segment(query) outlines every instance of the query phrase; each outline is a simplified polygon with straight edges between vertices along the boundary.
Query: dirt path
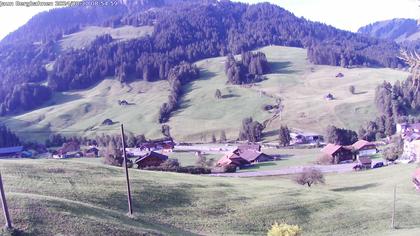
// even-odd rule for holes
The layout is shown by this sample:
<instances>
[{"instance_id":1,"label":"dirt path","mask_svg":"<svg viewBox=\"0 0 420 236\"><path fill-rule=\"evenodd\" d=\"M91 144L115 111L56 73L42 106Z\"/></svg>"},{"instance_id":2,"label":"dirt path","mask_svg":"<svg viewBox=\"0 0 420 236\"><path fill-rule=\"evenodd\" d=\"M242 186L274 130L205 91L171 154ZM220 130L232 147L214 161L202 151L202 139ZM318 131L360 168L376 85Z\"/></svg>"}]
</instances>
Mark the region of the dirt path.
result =
<instances>
[{"instance_id":1,"label":"dirt path","mask_svg":"<svg viewBox=\"0 0 420 236\"><path fill-rule=\"evenodd\" d=\"M304 170L302 169L310 167L320 169L324 173L339 173L350 172L354 170L352 168L357 164L353 163L348 164L330 165L320 165L302 166L298 166L286 167L279 169L275 170L255 171L251 172L229 173L214 174L210 174L210 176L231 177L257 177L266 176L287 175L300 173Z\"/></svg>"}]
</instances>

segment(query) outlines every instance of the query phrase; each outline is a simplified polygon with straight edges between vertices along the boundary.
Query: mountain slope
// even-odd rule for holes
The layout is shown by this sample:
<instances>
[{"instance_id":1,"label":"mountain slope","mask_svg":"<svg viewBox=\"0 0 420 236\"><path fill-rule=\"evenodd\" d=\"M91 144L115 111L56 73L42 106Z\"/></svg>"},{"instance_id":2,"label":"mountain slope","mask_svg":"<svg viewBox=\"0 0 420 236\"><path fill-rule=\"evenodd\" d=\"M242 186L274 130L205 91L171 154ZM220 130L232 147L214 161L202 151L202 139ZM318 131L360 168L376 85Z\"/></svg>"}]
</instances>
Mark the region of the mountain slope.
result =
<instances>
[{"instance_id":1,"label":"mountain slope","mask_svg":"<svg viewBox=\"0 0 420 236\"><path fill-rule=\"evenodd\" d=\"M376 116L373 99L376 86L385 80L391 82L405 79L409 73L390 69L355 68L351 69L329 66L313 65L306 59L306 49L272 46L259 49L265 53L272 68L272 73L267 75L268 79L250 88L238 85L226 85L227 78L224 72L224 63L226 57L209 58L196 63L200 71L200 79L184 86L185 94L182 99L179 110L174 113L168 123L171 128L171 133L177 141L210 141L213 133L218 139L221 131L225 131L229 140L233 140L237 138L240 125L243 118L251 116L260 123L274 115L263 110L263 106L269 104L274 105L276 98L281 97L285 106L283 115L273 121L266 131L274 136L265 137L266 141L277 139L276 131L282 123L294 128L323 133L327 125L332 124L357 130L363 123L372 119ZM48 137L50 132L61 132L68 135L94 135L106 132L118 132L119 123L110 126L100 126L103 120L109 118L116 122L124 123L127 130L136 134L144 133L148 138L160 137L160 125L157 120L160 103L167 98L169 85L166 81L149 82L139 81L123 85L110 78L86 90L55 93L51 102L43 108L17 116L9 116L2 119L11 129L31 140L44 139ZM117 101L123 99L136 104L127 106L119 106ZM328 102L322 97L331 92L337 99ZM216 89L220 89L225 98L217 100L214 96ZM351 84L356 87L356 95L351 95L348 89ZM341 72L345 75L341 79L334 77Z\"/></svg>"},{"instance_id":2,"label":"mountain slope","mask_svg":"<svg viewBox=\"0 0 420 236\"><path fill-rule=\"evenodd\" d=\"M386 39L393 40L397 42L407 42L411 41L420 40L420 26L417 20L411 19L393 19L384 21L376 22L360 28L357 33L359 33L373 37L382 39Z\"/></svg>"}]
</instances>

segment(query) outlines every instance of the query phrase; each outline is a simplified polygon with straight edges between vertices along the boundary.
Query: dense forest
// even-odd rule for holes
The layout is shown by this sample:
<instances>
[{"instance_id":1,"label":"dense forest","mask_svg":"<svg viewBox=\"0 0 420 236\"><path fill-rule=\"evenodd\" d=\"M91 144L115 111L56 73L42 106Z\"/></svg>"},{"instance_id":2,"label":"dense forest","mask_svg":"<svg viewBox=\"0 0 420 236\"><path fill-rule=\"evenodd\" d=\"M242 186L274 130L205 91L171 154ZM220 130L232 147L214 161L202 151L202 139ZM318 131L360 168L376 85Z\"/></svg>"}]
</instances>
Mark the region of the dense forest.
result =
<instances>
[{"instance_id":1,"label":"dense forest","mask_svg":"<svg viewBox=\"0 0 420 236\"><path fill-rule=\"evenodd\" d=\"M270 69L269 64L264 53L260 52L255 53L249 52L243 52L241 56L241 60L237 62L231 53L227 58L225 65L225 72L228 78L228 82L232 84L245 84L259 82L263 80L262 75L268 73Z\"/></svg>"},{"instance_id":2,"label":"dense forest","mask_svg":"<svg viewBox=\"0 0 420 236\"><path fill-rule=\"evenodd\" d=\"M392 84L388 82L384 82L377 87L375 93L375 103L376 107L379 112L379 116L373 121L368 122L365 126L360 128L359 133L359 137L363 138L369 141L378 140L387 136L394 134L396 130L396 122L407 122L412 123L420 121L418 118L420 114L420 94L417 86L411 75L410 77L403 81L402 82L398 81Z\"/></svg>"},{"instance_id":3,"label":"dense forest","mask_svg":"<svg viewBox=\"0 0 420 236\"><path fill-rule=\"evenodd\" d=\"M398 67L404 64L398 58L399 46L392 42L370 38L297 17L280 7L266 3L251 5L227 1L193 0L188 1L174 0L156 1L134 0L117 6L107 7L76 7L56 9L36 15L27 24L8 36L0 42L0 100L3 115L31 109L42 104L50 96L42 96L32 91L31 104L24 104L29 99L23 99L19 102L10 102L16 87L27 87L28 83L39 83L48 80L46 90L61 91L86 88L109 76L114 76L122 82L138 79L150 81L168 79L170 70L183 61L191 63L200 59L240 53L271 44L308 48L308 57L313 63L340 66L375 66ZM154 25L153 35L128 41L116 41L109 35L100 36L88 47L84 49L63 51L57 50L57 43L64 35L76 32L88 25L96 25L109 27ZM259 74L252 63L248 67L248 72ZM50 63L53 67L52 71L46 72L45 66ZM245 81L231 81L236 84ZM14 104L23 105L16 108Z\"/></svg>"},{"instance_id":4,"label":"dense forest","mask_svg":"<svg viewBox=\"0 0 420 236\"><path fill-rule=\"evenodd\" d=\"M0 124L0 147L7 147L16 146L21 144L19 138L4 125L2 124Z\"/></svg>"}]
</instances>

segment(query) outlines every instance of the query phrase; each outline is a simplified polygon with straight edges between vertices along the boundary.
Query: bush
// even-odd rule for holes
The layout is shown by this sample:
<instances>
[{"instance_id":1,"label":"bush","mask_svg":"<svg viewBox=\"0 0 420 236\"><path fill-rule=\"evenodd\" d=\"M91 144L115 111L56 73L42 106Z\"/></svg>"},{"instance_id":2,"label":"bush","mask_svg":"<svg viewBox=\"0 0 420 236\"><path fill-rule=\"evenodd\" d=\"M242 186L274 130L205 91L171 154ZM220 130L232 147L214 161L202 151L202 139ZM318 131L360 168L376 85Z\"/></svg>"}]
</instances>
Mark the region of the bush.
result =
<instances>
[{"instance_id":1,"label":"bush","mask_svg":"<svg viewBox=\"0 0 420 236\"><path fill-rule=\"evenodd\" d=\"M267 236L297 236L301 235L302 229L297 225L289 225L285 223L279 224L276 221L276 223L272 225L271 229L267 232Z\"/></svg>"},{"instance_id":2,"label":"bush","mask_svg":"<svg viewBox=\"0 0 420 236\"><path fill-rule=\"evenodd\" d=\"M237 169L237 166L232 164L230 164L230 165L218 167L215 167L211 169L211 173L235 173Z\"/></svg>"},{"instance_id":3,"label":"bush","mask_svg":"<svg viewBox=\"0 0 420 236\"><path fill-rule=\"evenodd\" d=\"M354 85L350 85L349 88L349 90L351 94L355 94L355 86Z\"/></svg>"},{"instance_id":4,"label":"bush","mask_svg":"<svg viewBox=\"0 0 420 236\"><path fill-rule=\"evenodd\" d=\"M331 156L330 156L326 154L321 154L323 155L320 155L317 159L315 163L318 164L323 165L327 165L332 164L333 161Z\"/></svg>"},{"instance_id":5,"label":"bush","mask_svg":"<svg viewBox=\"0 0 420 236\"><path fill-rule=\"evenodd\" d=\"M177 168L174 164L171 168L168 168L168 166L161 164L163 165L157 166L152 166L144 168L144 170L160 171L171 172L183 173L194 174L210 174L211 172L210 168L191 166L182 167L178 166Z\"/></svg>"},{"instance_id":6,"label":"bush","mask_svg":"<svg viewBox=\"0 0 420 236\"><path fill-rule=\"evenodd\" d=\"M313 168L304 168L302 172L296 176L295 181L299 184L304 185L308 185L308 187L311 187L311 185L321 183L325 183L324 177L322 173L319 169Z\"/></svg>"}]
</instances>

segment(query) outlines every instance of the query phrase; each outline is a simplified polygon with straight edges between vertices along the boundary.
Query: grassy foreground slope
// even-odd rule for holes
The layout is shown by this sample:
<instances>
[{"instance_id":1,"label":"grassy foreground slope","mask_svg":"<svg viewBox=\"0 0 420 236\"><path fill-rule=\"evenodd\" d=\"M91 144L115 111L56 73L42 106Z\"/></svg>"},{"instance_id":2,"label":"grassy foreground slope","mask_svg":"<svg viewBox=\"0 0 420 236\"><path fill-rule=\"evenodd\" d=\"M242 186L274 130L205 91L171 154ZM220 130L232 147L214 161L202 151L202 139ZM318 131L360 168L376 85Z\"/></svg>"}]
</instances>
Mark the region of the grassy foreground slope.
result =
<instances>
[{"instance_id":1,"label":"grassy foreground slope","mask_svg":"<svg viewBox=\"0 0 420 236\"><path fill-rule=\"evenodd\" d=\"M282 116L274 121L267 129L274 136L266 137L267 142L277 138L276 131L281 124L286 124L290 127L310 131L323 133L327 125L331 124L357 130L360 125L376 116L376 110L373 104L375 87L384 80L393 81L405 79L409 74L399 70L366 68L348 69L338 67L313 65L308 62L305 49L274 46L260 48L267 56L272 68L272 73L267 75L268 79L250 88L226 84L227 79L224 72L225 57L206 59L196 63L201 71L200 79L184 86L185 94L180 105L180 109L174 112L169 122L172 136L179 141L196 141L209 142L213 133L218 139L222 130L226 132L228 139L236 139L243 118L251 116L256 120L262 122L274 115L262 110L263 105L274 104L277 97L281 97L285 106ZM40 139L39 134L33 135L27 132L37 131L46 132L52 131L77 132L67 133L71 135L88 135L100 133L103 128L98 126L106 117L125 124L127 129L137 134L142 133L151 138L160 136L160 125L157 121L158 111L163 102L167 101L169 84L165 81L151 83L143 82L135 82L128 85L122 85L113 80L106 80L94 87L87 90L57 93L47 107L13 117L6 117L5 122L13 131L25 134L25 139ZM136 104L122 108L116 102L123 99ZM216 89L220 89L225 98L219 100L214 97ZM323 98L329 92L337 98L331 102ZM356 95L350 94L349 89L350 84L356 87ZM344 74L343 78L334 77L340 72ZM104 128L117 129L119 122L113 126ZM48 137L49 133L42 133L42 138Z\"/></svg>"},{"instance_id":2,"label":"grassy foreground slope","mask_svg":"<svg viewBox=\"0 0 420 236\"><path fill-rule=\"evenodd\" d=\"M12 216L15 225L30 235L140 235L144 233L171 235L201 234L206 235L263 235L274 221L284 221L288 223L299 224L307 235L414 235L420 231L420 207L419 196L410 181L414 166L401 165L370 171L326 176L326 185L310 188L299 186L285 177L274 177L259 179L222 178L130 170L132 185L135 216L129 219L125 214L127 210L123 169L108 167L90 160L75 159L61 161L53 160L2 160L0 164ZM397 184L398 193L396 222L400 230L389 230L392 205L393 186Z\"/></svg>"}]
</instances>

